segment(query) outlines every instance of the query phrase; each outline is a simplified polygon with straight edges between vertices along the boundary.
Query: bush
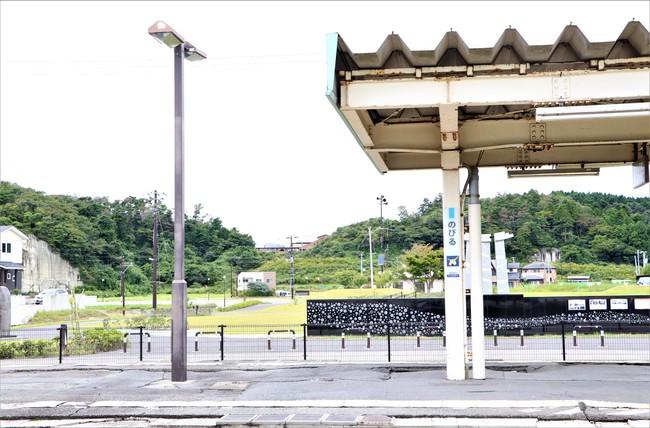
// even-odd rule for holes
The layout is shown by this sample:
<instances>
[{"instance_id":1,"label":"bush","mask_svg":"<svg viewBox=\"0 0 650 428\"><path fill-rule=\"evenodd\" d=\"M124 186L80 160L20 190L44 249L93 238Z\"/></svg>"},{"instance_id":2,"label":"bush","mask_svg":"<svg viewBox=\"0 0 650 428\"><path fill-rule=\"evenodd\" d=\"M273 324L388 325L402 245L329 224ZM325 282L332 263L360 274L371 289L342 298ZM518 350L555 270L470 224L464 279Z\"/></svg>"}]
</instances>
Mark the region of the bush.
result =
<instances>
[{"instance_id":1,"label":"bush","mask_svg":"<svg viewBox=\"0 0 650 428\"><path fill-rule=\"evenodd\" d=\"M55 355L58 353L58 337L53 340L39 339L28 339L19 341L3 342L0 343L0 359L6 359L24 357L45 357Z\"/></svg>"},{"instance_id":2,"label":"bush","mask_svg":"<svg viewBox=\"0 0 650 428\"><path fill-rule=\"evenodd\" d=\"M84 332L82 337L87 347L91 348L95 352L103 352L116 350L120 349L123 342L123 335L120 331L113 329L104 330L106 329L97 328Z\"/></svg>"},{"instance_id":3,"label":"bush","mask_svg":"<svg viewBox=\"0 0 650 428\"><path fill-rule=\"evenodd\" d=\"M0 342L0 359L9 359L13 358L16 353L15 344L15 342Z\"/></svg>"},{"instance_id":4,"label":"bush","mask_svg":"<svg viewBox=\"0 0 650 428\"><path fill-rule=\"evenodd\" d=\"M244 294L247 296L270 296L274 295L273 290L270 290L266 284L262 282L252 282L247 285L246 290Z\"/></svg>"}]
</instances>

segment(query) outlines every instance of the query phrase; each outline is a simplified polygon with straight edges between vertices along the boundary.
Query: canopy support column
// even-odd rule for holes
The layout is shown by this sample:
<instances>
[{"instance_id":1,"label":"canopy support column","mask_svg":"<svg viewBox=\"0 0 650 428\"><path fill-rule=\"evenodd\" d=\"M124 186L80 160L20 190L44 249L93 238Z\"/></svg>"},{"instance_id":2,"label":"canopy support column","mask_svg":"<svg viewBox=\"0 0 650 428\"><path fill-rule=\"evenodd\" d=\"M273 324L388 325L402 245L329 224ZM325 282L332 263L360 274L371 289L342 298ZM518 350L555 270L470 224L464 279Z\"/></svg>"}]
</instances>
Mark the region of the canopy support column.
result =
<instances>
[{"instance_id":1,"label":"canopy support column","mask_svg":"<svg viewBox=\"0 0 650 428\"><path fill-rule=\"evenodd\" d=\"M442 163L444 256L445 316L447 347L446 366L448 380L466 380L468 375L467 364L467 337L465 296L462 261L464 228L460 197L459 171L460 165L460 159L457 105L443 104L440 108L440 118L442 149L441 157Z\"/></svg>"},{"instance_id":2,"label":"canopy support column","mask_svg":"<svg viewBox=\"0 0 650 428\"><path fill-rule=\"evenodd\" d=\"M469 203L468 207L469 223L470 270L471 290L471 309L472 377L475 379L485 379L485 354L484 331L483 284L482 259L482 248L481 209L479 195L479 180L478 167L470 167Z\"/></svg>"}]
</instances>

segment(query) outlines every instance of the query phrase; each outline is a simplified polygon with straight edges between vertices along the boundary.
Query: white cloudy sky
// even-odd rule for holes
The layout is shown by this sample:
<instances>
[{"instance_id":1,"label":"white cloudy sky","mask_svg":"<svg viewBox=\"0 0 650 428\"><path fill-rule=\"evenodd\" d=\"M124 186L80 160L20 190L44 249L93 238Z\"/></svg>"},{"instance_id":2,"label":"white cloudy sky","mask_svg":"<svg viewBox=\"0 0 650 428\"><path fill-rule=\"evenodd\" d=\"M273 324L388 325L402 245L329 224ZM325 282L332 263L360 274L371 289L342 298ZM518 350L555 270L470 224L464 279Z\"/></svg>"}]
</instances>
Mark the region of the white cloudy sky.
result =
<instances>
[{"instance_id":1,"label":"white cloudy sky","mask_svg":"<svg viewBox=\"0 0 650 428\"><path fill-rule=\"evenodd\" d=\"M203 213L222 219L224 225L252 235L258 245L273 243L287 244L289 234L306 241L334 231L337 227L379 216L378 195L385 195L389 204L383 208L384 217L396 219L399 205L413 212L424 198L432 198L442 191L439 171L377 173L325 97L326 82L325 39L328 32L337 32L354 52L375 52L389 33L399 34L412 50L435 49L445 32L454 29L471 48L492 46L507 27L516 28L530 44L553 44L566 25L577 24L591 42L615 40L628 22L634 19L648 27L650 1L548 2L156 2L56 2L0 2L1 115L0 120L0 179L47 193L122 199L129 196L146 197L157 190L164 195L166 205L173 209L173 52L150 37L146 29L159 19L167 22L210 57L201 63L185 63L186 171L185 208L191 214L195 204L204 204ZM648 198L650 186L632 189L631 168L604 169L599 177L507 180L505 169L481 170L480 196L489 197L502 193L522 193L534 188L545 194L555 190L594 191Z\"/></svg>"}]
</instances>

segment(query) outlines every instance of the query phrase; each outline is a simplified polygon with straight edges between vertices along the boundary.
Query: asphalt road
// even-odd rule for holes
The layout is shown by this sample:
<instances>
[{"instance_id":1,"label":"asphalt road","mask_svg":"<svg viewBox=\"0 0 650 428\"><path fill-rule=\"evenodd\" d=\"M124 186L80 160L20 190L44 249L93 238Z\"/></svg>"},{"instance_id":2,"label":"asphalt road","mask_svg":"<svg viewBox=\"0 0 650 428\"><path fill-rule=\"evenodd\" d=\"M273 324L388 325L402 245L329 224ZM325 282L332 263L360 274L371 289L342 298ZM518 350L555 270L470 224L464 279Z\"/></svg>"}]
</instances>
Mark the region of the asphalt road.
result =
<instances>
[{"instance_id":1,"label":"asphalt road","mask_svg":"<svg viewBox=\"0 0 650 428\"><path fill-rule=\"evenodd\" d=\"M191 420L197 421L195 426L242 426L246 424L268 426L323 426L483 426L478 421L516 421L515 426L573 426L615 422L620 426L650 426L650 366L630 364L564 364L488 365L486 380L448 381L444 366L420 365L335 364L258 362L254 363L219 362L191 366L185 382L171 382L168 364L107 365L94 367L1 368L0 409L0 426L36 426L37 421L67 421L73 425L79 420L109 423L113 426L180 426Z\"/></svg>"}]
</instances>

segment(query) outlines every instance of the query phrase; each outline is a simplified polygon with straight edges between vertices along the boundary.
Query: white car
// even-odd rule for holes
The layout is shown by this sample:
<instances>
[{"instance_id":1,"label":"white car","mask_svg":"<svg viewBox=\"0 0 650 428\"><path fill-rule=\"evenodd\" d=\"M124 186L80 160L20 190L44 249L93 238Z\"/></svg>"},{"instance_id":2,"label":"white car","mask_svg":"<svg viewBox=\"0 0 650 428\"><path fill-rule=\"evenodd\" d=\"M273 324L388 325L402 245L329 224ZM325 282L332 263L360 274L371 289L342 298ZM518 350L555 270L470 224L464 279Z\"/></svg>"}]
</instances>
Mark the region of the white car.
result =
<instances>
[{"instance_id":1,"label":"white car","mask_svg":"<svg viewBox=\"0 0 650 428\"><path fill-rule=\"evenodd\" d=\"M35 299L34 303L38 305L43 303L44 296L64 295L68 295L68 292L64 289L47 289L38 294Z\"/></svg>"}]
</instances>

